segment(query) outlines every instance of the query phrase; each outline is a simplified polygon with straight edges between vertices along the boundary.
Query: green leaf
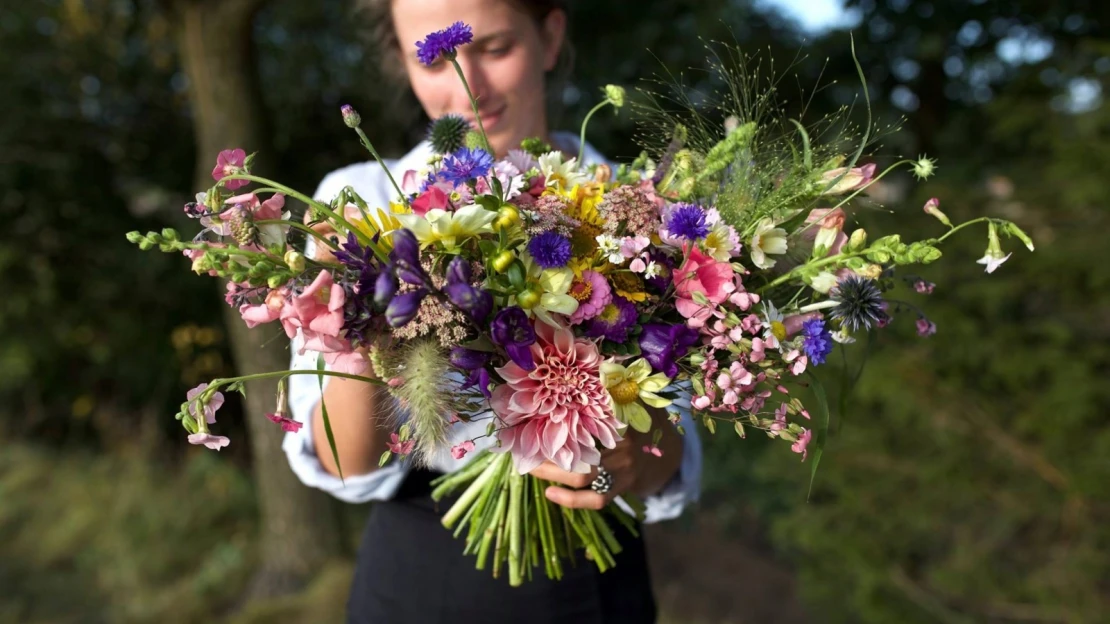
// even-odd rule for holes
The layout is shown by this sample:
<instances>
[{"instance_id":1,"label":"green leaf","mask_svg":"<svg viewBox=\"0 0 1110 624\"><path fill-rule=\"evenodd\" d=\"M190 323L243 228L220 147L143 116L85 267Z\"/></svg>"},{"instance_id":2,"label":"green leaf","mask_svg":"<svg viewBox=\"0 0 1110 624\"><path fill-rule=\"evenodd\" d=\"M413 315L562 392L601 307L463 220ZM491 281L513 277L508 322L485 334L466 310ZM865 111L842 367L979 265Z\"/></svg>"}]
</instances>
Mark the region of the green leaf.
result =
<instances>
[{"instance_id":1,"label":"green leaf","mask_svg":"<svg viewBox=\"0 0 1110 624\"><path fill-rule=\"evenodd\" d=\"M743 425L740 420L734 420L734 429L737 434L740 438L746 438L746 433Z\"/></svg>"},{"instance_id":2,"label":"green leaf","mask_svg":"<svg viewBox=\"0 0 1110 624\"><path fill-rule=\"evenodd\" d=\"M381 456L378 463L379 468L384 466L388 462L392 455L391 451L385 450Z\"/></svg>"},{"instance_id":3,"label":"green leaf","mask_svg":"<svg viewBox=\"0 0 1110 624\"><path fill-rule=\"evenodd\" d=\"M802 139L803 149L803 163L807 172L812 170L812 153L809 135L804 126L797 120L791 119L790 121L796 126Z\"/></svg>"},{"instance_id":4,"label":"green leaf","mask_svg":"<svg viewBox=\"0 0 1110 624\"><path fill-rule=\"evenodd\" d=\"M807 494L807 503L811 495L817 470L827 438L830 415L827 397L826 393L819 379L813 373L809 371L812 392L816 400L815 419L816 427L816 433L811 452L812 459L811 470L811 477Z\"/></svg>"},{"instance_id":5,"label":"green leaf","mask_svg":"<svg viewBox=\"0 0 1110 624\"><path fill-rule=\"evenodd\" d=\"M512 286L519 290L523 290L525 286L525 274L523 264L518 260L514 260L509 266L508 270L506 272Z\"/></svg>"},{"instance_id":6,"label":"green leaf","mask_svg":"<svg viewBox=\"0 0 1110 624\"><path fill-rule=\"evenodd\" d=\"M709 415L705 415L703 418L703 424L711 434L715 434L716 428L715 420Z\"/></svg>"},{"instance_id":7,"label":"green leaf","mask_svg":"<svg viewBox=\"0 0 1110 624\"><path fill-rule=\"evenodd\" d=\"M323 395L324 385L324 375L317 375L321 394L320 402L323 421L326 435L341 481L344 479L341 467L334 436ZM322 353L317 357L317 371L323 371L327 368Z\"/></svg>"}]
</instances>

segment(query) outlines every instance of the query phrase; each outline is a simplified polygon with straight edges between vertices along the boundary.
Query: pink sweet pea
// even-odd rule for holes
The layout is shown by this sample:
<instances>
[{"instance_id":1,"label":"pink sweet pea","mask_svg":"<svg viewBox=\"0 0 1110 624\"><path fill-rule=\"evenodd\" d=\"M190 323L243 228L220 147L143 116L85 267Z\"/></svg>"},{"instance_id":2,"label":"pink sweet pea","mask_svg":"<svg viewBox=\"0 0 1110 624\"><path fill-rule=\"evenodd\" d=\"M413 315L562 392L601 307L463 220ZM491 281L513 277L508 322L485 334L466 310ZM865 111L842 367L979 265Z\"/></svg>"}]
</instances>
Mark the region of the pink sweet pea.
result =
<instances>
[{"instance_id":1,"label":"pink sweet pea","mask_svg":"<svg viewBox=\"0 0 1110 624\"><path fill-rule=\"evenodd\" d=\"M796 453L801 453L803 456L803 463L807 457L807 447L812 438L812 430L805 429L794 444L792 445L791 450Z\"/></svg>"},{"instance_id":2,"label":"pink sweet pea","mask_svg":"<svg viewBox=\"0 0 1110 624\"><path fill-rule=\"evenodd\" d=\"M280 425L283 431L288 432L298 432L303 425L303 423L296 421L278 413L266 413L266 418L275 423Z\"/></svg>"},{"instance_id":3,"label":"pink sweet pea","mask_svg":"<svg viewBox=\"0 0 1110 624\"><path fill-rule=\"evenodd\" d=\"M206 423L211 424L216 423L215 412L223 405L224 397L221 392L215 392L209 399L207 404L203 406L203 415ZM189 404L188 409L190 415L199 421L201 414L198 410L200 407L197 397L210 385L206 383L205 382L188 391L186 397Z\"/></svg>"},{"instance_id":4,"label":"pink sweet pea","mask_svg":"<svg viewBox=\"0 0 1110 624\"><path fill-rule=\"evenodd\" d=\"M224 150L219 153L216 165L212 172L213 179L220 182L224 177L239 173L245 163L246 154L243 149L234 149L232 150ZM248 184L248 180L230 180L225 183L226 188L230 190L235 190Z\"/></svg>"},{"instance_id":5,"label":"pink sweet pea","mask_svg":"<svg viewBox=\"0 0 1110 624\"><path fill-rule=\"evenodd\" d=\"M467 453L472 452L475 448L474 442L467 440L452 447L451 452L452 457L456 460L462 459Z\"/></svg>"},{"instance_id":6,"label":"pink sweet pea","mask_svg":"<svg viewBox=\"0 0 1110 624\"><path fill-rule=\"evenodd\" d=\"M710 303L715 306L724 301L736 288L733 279L733 271L730 263L717 261L694 247L690 247L689 253L682 266L673 271L676 299L676 308L683 317L689 318L695 315L703 306L693 300L693 294L697 292L703 293Z\"/></svg>"},{"instance_id":7,"label":"pink sweet pea","mask_svg":"<svg viewBox=\"0 0 1110 624\"><path fill-rule=\"evenodd\" d=\"M228 446L230 442L229 438L222 436L217 436L206 433L197 433L188 436L188 443L196 445L203 445L212 450L220 450L220 448Z\"/></svg>"}]
</instances>

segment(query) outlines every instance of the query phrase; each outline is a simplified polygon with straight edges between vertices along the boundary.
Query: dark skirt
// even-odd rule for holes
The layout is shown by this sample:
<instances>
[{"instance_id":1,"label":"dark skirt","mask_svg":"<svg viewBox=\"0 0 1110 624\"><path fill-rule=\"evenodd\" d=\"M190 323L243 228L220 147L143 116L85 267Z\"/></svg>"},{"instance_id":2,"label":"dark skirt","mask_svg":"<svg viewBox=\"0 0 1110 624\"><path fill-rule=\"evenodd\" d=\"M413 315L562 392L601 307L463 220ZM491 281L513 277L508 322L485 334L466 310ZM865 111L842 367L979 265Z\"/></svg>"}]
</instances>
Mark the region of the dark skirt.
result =
<instances>
[{"instance_id":1,"label":"dark skirt","mask_svg":"<svg viewBox=\"0 0 1110 624\"><path fill-rule=\"evenodd\" d=\"M650 581L644 543L614 521L610 523L623 548L616 558L617 565L603 574L590 562L578 555L576 566L564 561L564 575L561 581L548 580L540 567L533 570L533 579L516 588L510 587L503 567L501 578L493 579L488 564L486 570L475 570L475 557L461 554L465 543L440 524L440 518L452 501L442 501L437 505L431 500L429 483L437 474L414 469L409 475L393 500L374 504L362 540L348 604L348 622L360 624L515 624L523 622L530 624L648 624L656 621L656 609Z\"/></svg>"}]
</instances>

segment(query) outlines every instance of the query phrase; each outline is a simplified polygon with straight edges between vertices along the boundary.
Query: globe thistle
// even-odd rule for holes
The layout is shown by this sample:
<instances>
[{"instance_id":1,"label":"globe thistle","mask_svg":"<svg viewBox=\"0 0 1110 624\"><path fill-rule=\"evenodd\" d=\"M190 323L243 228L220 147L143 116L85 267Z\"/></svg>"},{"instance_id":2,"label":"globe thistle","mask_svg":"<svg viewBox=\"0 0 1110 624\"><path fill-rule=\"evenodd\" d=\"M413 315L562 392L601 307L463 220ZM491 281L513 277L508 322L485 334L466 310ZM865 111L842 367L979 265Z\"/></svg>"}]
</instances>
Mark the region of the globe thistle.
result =
<instances>
[{"instance_id":1,"label":"globe thistle","mask_svg":"<svg viewBox=\"0 0 1110 624\"><path fill-rule=\"evenodd\" d=\"M841 281L832 292L832 298L838 305L830 310L829 318L839 321L842 326L853 332L863 328L869 330L874 322L877 326L886 316L884 309L885 303L882 298L882 291L874 281L853 275Z\"/></svg>"},{"instance_id":2,"label":"globe thistle","mask_svg":"<svg viewBox=\"0 0 1110 624\"><path fill-rule=\"evenodd\" d=\"M426 138L437 154L451 154L465 146L466 136L470 129L470 125L461 115L453 114L447 114L429 123Z\"/></svg>"}]
</instances>

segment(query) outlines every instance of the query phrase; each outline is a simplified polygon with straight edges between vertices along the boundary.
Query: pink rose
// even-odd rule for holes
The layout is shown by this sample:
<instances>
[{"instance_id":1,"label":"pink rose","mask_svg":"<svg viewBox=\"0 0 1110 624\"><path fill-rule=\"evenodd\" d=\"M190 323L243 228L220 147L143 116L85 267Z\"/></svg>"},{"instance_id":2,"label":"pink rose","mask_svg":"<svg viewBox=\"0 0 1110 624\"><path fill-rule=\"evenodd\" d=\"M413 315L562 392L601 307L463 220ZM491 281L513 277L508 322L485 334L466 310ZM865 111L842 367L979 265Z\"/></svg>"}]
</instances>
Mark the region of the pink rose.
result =
<instances>
[{"instance_id":1,"label":"pink rose","mask_svg":"<svg viewBox=\"0 0 1110 624\"><path fill-rule=\"evenodd\" d=\"M702 293L714 307L724 301L735 289L731 264L717 261L696 248L692 247L682 266L673 271L676 296L676 309L686 318L694 317L703 306L693 300L693 293Z\"/></svg>"},{"instance_id":2,"label":"pink rose","mask_svg":"<svg viewBox=\"0 0 1110 624\"><path fill-rule=\"evenodd\" d=\"M436 186L430 186L426 191L414 199L411 204L413 213L419 216L424 216L429 210L436 209L446 209L450 206L448 195L443 190Z\"/></svg>"}]
</instances>

